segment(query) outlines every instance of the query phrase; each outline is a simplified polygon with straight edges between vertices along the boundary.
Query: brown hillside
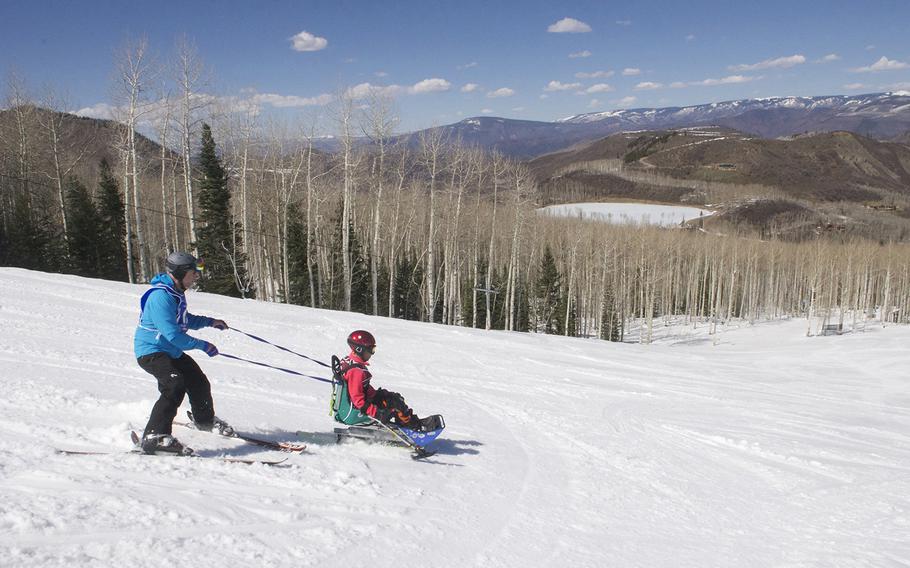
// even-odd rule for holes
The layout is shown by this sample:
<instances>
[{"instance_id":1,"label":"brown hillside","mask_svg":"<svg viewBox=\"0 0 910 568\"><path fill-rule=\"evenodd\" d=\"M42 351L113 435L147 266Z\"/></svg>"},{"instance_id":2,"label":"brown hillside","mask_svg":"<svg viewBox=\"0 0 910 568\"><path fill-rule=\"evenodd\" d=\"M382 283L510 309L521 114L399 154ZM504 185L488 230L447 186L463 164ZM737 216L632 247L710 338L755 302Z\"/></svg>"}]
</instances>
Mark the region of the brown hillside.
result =
<instances>
[{"instance_id":1,"label":"brown hillside","mask_svg":"<svg viewBox=\"0 0 910 568\"><path fill-rule=\"evenodd\" d=\"M773 188L786 196L820 202L845 201L861 203L910 199L910 147L903 144L877 141L847 132L807 135L786 140L769 140L753 138L731 131L705 129L680 131L618 134L580 148L541 157L530 163L542 186L574 170L592 171L592 163L622 160L620 172L609 172L627 178L646 173L677 181L721 183L736 186L754 185Z\"/></svg>"}]
</instances>

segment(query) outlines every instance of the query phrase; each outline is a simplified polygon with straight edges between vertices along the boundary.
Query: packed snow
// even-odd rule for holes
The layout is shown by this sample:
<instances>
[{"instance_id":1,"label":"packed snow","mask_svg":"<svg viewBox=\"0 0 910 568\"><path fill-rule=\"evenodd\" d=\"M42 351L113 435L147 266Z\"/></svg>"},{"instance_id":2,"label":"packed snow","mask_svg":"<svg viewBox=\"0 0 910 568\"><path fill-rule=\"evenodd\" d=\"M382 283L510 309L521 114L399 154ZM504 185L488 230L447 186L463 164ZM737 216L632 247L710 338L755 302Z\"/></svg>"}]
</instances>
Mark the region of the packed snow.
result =
<instances>
[{"instance_id":1,"label":"packed snow","mask_svg":"<svg viewBox=\"0 0 910 568\"><path fill-rule=\"evenodd\" d=\"M616 224L674 226L689 220L711 215L712 211L695 207L627 202L610 202L606 203L580 203L552 205L538 209L539 213L563 217L579 217Z\"/></svg>"},{"instance_id":2,"label":"packed snow","mask_svg":"<svg viewBox=\"0 0 910 568\"><path fill-rule=\"evenodd\" d=\"M400 391L420 414L442 413L448 425L431 460L413 462L404 449L361 442L316 445L277 467L130 454L129 430L142 430L157 394L155 380L137 366L131 350L142 286L0 267L0 564L4 567L158 566L583 567L893 567L910 565L910 390L906 361L910 328L869 322L861 332L807 338L805 320L739 324L710 337L705 324L661 328L659 343L648 345L463 328L189 293L190 312L224 318L230 325L323 361L343 351L346 334L359 327L371 330L379 341L373 362L374 384ZM321 382L238 361L191 352L212 381L217 413L242 431L293 442L297 430L330 432L329 387ZM194 331L227 353L318 376L327 376L323 367L232 331ZM175 434L202 455L271 458L287 455L175 426ZM55 448L112 451L108 456L57 455Z\"/></svg>"}]
</instances>

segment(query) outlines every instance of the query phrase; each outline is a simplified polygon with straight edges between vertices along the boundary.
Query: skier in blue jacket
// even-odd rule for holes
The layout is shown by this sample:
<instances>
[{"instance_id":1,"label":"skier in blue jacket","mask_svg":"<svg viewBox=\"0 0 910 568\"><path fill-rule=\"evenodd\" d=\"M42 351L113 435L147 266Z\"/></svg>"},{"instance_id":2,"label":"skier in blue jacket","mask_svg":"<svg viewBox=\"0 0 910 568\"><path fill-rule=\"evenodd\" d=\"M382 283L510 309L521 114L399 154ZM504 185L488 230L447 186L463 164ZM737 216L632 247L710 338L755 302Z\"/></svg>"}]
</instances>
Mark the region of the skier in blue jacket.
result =
<instances>
[{"instance_id":1,"label":"skier in blue jacket","mask_svg":"<svg viewBox=\"0 0 910 568\"><path fill-rule=\"evenodd\" d=\"M210 431L214 428L224 435L233 435L233 429L215 416L210 383L195 361L183 351L195 349L203 350L210 357L218 355L218 349L211 343L189 336L186 331L210 326L223 331L229 327L223 320L191 314L187 311L185 291L193 287L200 277L201 267L194 256L185 252L173 252L166 259L166 273L156 275L151 282L152 286L142 297L140 304L141 314L134 338L134 350L139 366L157 379L160 396L153 408L142 438L142 450L146 453L192 454L192 449L185 447L172 436L172 423L185 395L189 398L195 424L198 429Z\"/></svg>"}]
</instances>

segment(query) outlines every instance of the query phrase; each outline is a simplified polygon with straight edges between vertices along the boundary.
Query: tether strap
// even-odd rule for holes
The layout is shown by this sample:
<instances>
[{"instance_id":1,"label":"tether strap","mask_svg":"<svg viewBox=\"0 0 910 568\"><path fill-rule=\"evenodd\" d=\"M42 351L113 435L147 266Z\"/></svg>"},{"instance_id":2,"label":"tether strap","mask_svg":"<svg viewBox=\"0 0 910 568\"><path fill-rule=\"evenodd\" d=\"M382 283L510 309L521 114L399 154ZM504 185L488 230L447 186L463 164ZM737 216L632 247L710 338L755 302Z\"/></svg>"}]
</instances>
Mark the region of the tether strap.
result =
<instances>
[{"instance_id":1,"label":"tether strap","mask_svg":"<svg viewBox=\"0 0 910 568\"><path fill-rule=\"evenodd\" d=\"M255 335L243 331L233 327L228 328L234 331L236 331L253 339L273 346L284 351L306 359L328 368L331 368L331 365L294 351L288 348L276 344Z\"/></svg>"},{"instance_id":2,"label":"tether strap","mask_svg":"<svg viewBox=\"0 0 910 568\"><path fill-rule=\"evenodd\" d=\"M313 379L323 382L332 383L332 380L321 377L304 374L299 372L284 368L232 355L222 352L218 355L232 359L249 363L256 365L281 371L286 373Z\"/></svg>"}]
</instances>

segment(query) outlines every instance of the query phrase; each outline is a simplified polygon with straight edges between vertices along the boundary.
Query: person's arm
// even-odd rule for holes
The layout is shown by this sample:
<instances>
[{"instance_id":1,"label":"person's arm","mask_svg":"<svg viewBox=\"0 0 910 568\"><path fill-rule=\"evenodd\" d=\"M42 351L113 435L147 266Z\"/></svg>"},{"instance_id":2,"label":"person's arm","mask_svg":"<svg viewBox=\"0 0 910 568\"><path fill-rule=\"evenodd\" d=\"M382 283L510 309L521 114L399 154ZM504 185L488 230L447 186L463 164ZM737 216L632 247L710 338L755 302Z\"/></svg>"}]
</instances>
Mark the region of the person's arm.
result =
<instances>
[{"instance_id":1,"label":"person's arm","mask_svg":"<svg viewBox=\"0 0 910 568\"><path fill-rule=\"evenodd\" d=\"M196 339L183 332L176 321L176 301L168 294L162 291L150 294L147 298L144 311L160 334L179 349L184 351L194 349L205 350L207 342Z\"/></svg>"},{"instance_id":2,"label":"person's arm","mask_svg":"<svg viewBox=\"0 0 910 568\"><path fill-rule=\"evenodd\" d=\"M187 325L189 329L197 330L206 327L213 326L213 322L217 321L213 318L205 316L191 314L187 311Z\"/></svg>"},{"instance_id":3,"label":"person's arm","mask_svg":"<svg viewBox=\"0 0 910 568\"><path fill-rule=\"evenodd\" d=\"M371 417L375 417L377 408L376 405L368 402L371 396L376 392L368 385L364 389L364 384L365 374L364 370L357 367L352 367L346 374L346 378L348 386L348 394L353 406Z\"/></svg>"}]
</instances>

